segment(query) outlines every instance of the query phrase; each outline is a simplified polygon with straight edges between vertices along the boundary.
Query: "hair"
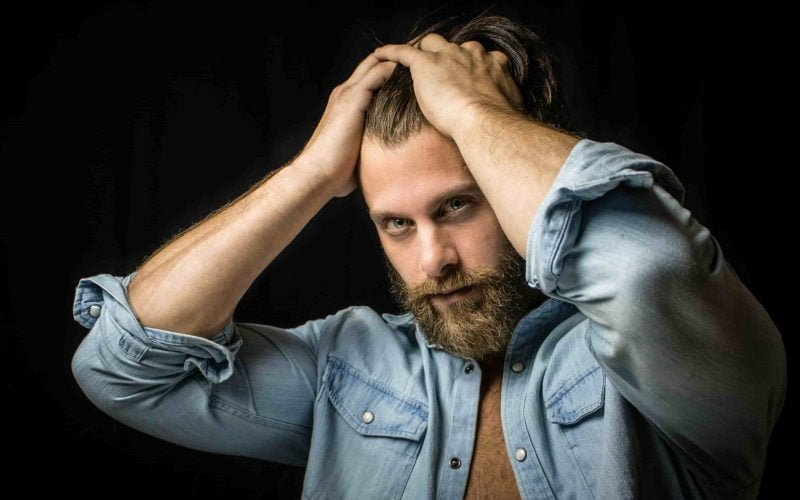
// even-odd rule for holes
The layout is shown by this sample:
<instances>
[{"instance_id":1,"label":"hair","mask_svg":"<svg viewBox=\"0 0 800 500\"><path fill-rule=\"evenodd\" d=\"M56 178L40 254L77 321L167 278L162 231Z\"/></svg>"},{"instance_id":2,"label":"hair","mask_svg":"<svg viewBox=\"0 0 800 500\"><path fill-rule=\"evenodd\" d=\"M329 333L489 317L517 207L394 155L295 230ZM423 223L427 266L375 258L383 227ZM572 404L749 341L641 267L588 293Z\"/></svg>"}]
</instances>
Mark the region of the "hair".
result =
<instances>
[{"instance_id":1,"label":"hair","mask_svg":"<svg viewBox=\"0 0 800 500\"><path fill-rule=\"evenodd\" d=\"M501 15L487 14L488 9L464 23L457 14L437 22L415 34L416 26L411 31L408 40L420 39L430 33L438 33L451 43L460 44L470 40L478 41L487 52L497 50L503 52L510 60L510 72L522 95L524 102L523 114L538 122L575 136L583 136L572 129L566 105L563 99L554 67L556 60L545 45L541 37L524 25ZM399 63L390 76L374 94L366 112L364 136L379 140L386 147L399 145L422 130L422 126L431 126L419 108L414 92L410 69Z\"/></svg>"}]
</instances>

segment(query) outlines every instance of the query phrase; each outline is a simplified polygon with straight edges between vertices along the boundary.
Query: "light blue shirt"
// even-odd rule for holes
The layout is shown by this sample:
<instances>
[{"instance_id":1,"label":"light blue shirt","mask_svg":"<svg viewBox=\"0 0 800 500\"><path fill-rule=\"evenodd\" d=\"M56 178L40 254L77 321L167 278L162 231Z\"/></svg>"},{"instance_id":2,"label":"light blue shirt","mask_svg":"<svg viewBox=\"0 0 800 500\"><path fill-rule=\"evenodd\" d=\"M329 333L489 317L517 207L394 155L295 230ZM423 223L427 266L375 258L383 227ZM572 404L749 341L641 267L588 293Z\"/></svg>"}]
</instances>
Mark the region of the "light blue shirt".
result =
<instances>
[{"instance_id":1,"label":"light blue shirt","mask_svg":"<svg viewBox=\"0 0 800 500\"><path fill-rule=\"evenodd\" d=\"M668 166L617 144L583 139L574 146L532 222L527 248L526 280L549 297L519 321L506 352L502 381L501 412L506 451L523 499L757 498L769 439L785 400L787 371L784 344L774 322L727 262L716 239L683 206L685 189ZM458 499L464 497L475 441L481 378L480 366L428 343L411 315L381 314L366 306L354 306L290 329L234 321L211 339L142 326L133 314L126 293L133 273L123 277L103 274L81 279L75 292L74 319L90 330L73 356L71 370L90 401L114 419L143 432L192 449L248 457L306 467L302 498Z\"/></svg>"}]
</instances>

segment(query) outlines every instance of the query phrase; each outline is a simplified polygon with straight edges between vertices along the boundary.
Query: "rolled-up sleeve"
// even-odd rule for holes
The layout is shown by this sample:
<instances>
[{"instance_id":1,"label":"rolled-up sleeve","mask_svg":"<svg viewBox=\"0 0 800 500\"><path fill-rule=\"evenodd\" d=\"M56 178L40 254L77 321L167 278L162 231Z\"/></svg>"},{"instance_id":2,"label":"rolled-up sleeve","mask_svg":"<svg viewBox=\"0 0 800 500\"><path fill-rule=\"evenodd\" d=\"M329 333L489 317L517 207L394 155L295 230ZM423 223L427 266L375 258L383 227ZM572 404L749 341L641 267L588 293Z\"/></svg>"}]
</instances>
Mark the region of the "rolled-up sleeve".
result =
<instances>
[{"instance_id":1,"label":"rolled-up sleeve","mask_svg":"<svg viewBox=\"0 0 800 500\"><path fill-rule=\"evenodd\" d=\"M318 331L314 322L290 330L264 325L229 322L216 336L208 338L142 326L134 314L127 297L127 287L136 272L123 277L103 274L81 279L77 285L73 307L73 319L89 330L72 357L71 368L74 378L88 399L110 417L140 431L179 445L202 451L248 457L301 466L305 465L310 441L313 402L316 396L316 352Z\"/></svg>"},{"instance_id":2,"label":"rolled-up sleeve","mask_svg":"<svg viewBox=\"0 0 800 500\"><path fill-rule=\"evenodd\" d=\"M614 143L582 139L572 150L530 225L526 269L528 283L548 295L574 304L588 318L587 343L616 389L657 429L664 439L697 472L710 481L745 487L760 479L770 436L784 403L786 388L786 357L781 335L765 309L738 277L713 235L683 206L685 190L671 169L662 163Z\"/></svg>"}]
</instances>

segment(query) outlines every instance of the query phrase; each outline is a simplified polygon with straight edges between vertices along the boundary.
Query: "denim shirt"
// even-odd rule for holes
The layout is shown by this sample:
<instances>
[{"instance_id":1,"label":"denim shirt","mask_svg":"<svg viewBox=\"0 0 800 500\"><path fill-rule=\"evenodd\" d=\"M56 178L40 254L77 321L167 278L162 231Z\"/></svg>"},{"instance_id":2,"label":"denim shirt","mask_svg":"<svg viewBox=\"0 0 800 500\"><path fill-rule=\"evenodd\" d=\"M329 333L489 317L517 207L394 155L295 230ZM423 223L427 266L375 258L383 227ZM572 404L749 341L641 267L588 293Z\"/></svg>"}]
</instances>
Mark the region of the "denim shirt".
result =
<instances>
[{"instance_id":1,"label":"denim shirt","mask_svg":"<svg viewBox=\"0 0 800 500\"><path fill-rule=\"evenodd\" d=\"M526 280L548 297L519 321L507 348L502 374L501 415L507 454L523 499L756 498L772 428L784 404L787 378L784 343L772 319L725 259L717 240L683 206L685 189L668 166L614 143L583 139L574 146L532 221L527 245ZM72 357L71 372L89 400L114 419L150 435L196 450L248 457L306 467L302 498L458 499L465 494L474 448L482 372L477 361L456 356L428 343L412 315L381 314L366 306L354 306L292 328L232 321L212 339L142 326L132 311L126 292L135 272L124 276L101 274L81 279L76 288L73 318L90 331Z\"/></svg>"}]
</instances>

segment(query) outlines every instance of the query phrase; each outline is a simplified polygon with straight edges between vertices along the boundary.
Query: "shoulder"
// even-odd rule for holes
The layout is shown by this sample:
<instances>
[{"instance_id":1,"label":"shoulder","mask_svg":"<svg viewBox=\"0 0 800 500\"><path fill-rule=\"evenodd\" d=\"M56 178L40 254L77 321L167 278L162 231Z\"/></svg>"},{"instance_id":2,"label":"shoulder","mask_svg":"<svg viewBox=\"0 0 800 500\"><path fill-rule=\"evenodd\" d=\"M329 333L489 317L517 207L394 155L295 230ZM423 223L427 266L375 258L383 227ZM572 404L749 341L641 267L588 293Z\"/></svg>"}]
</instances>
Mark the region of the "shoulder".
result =
<instances>
[{"instance_id":1,"label":"shoulder","mask_svg":"<svg viewBox=\"0 0 800 500\"><path fill-rule=\"evenodd\" d=\"M400 333L413 332L414 328L414 319L411 313L400 314L382 313L369 306L361 305L353 305L337 311L322 318L311 320L295 328L300 329L312 328L317 331L319 335L351 338L356 337L372 336L389 331Z\"/></svg>"},{"instance_id":2,"label":"shoulder","mask_svg":"<svg viewBox=\"0 0 800 500\"><path fill-rule=\"evenodd\" d=\"M355 305L340 310L321 319L309 322L305 327L314 328L319 339L319 355L324 356L335 353L344 357L348 357L362 353L369 356L378 352L391 353L396 356L409 354L419 348L415 337L416 325L411 313L402 314L382 313L369 306Z\"/></svg>"}]
</instances>

